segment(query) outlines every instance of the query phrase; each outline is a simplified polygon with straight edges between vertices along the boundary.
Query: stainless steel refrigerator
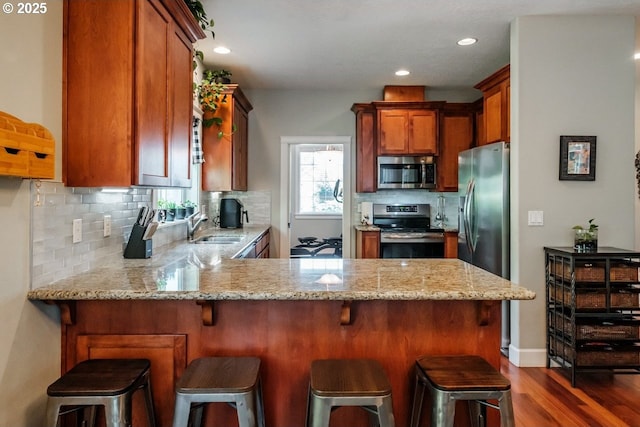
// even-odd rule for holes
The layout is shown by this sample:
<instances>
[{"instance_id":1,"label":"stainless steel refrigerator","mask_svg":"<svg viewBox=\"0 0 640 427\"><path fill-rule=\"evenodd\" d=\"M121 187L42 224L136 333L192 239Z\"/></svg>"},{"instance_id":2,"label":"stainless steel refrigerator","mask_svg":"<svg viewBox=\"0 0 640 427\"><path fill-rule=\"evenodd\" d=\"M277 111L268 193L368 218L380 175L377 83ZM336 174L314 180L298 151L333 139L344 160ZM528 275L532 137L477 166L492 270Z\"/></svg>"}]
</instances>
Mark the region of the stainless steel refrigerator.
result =
<instances>
[{"instance_id":1,"label":"stainless steel refrigerator","mask_svg":"<svg viewBox=\"0 0 640 427\"><path fill-rule=\"evenodd\" d=\"M459 215L458 254L459 258L504 278L510 279L510 243L509 194L509 143L498 142L463 151L459 155L458 189L459 195ZM504 302L502 308L502 351L506 354L510 341L509 320L509 302Z\"/></svg>"}]
</instances>

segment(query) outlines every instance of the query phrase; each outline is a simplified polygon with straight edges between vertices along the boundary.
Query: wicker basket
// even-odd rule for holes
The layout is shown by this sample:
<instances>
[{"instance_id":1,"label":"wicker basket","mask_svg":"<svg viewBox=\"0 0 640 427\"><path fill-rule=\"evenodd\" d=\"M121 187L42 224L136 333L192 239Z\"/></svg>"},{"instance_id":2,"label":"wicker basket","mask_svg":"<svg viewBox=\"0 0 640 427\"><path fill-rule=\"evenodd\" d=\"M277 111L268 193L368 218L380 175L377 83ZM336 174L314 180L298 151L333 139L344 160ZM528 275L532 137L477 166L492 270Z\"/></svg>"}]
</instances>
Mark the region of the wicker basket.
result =
<instances>
[{"instance_id":1,"label":"wicker basket","mask_svg":"<svg viewBox=\"0 0 640 427\"><path fill-rule=\"evenodd\" d=\"M605 282L605 263L601 262L575 262L575 282ZM640 268L640 263L619 263L611 265L609 277L611 282L637 282L639 276L638 271ZM561 277L565 280L571 280L571 269L569 261L563 263L550 260L550 270L556 277Z\"/></svg>"},{"instance_id":2,"label":"wicker basket","mask_svg":"<svg viewBox=\"0 0 640 427\"><path fill-rule=\"evenodd\" d=\"M640 347L636 350L628 350L616 349L613 347L605 346L598 350L586 351L577 350L576 365L579 366L611 366L640 365Z\"/></svg>"},{"instance_id":3,"label":"wicker basket","mask_svg":"<svg viewBox=\"0 0 640 427\"><path fill-rule=\"evenodd\" d=\"M637 325L586 325L576 325L576 331L577 339L586 340L584 339L599 340L617 340L638 339L640 336L640 327Z\"/></svg>"},{"instance_id":4,"label":"wicker basket","mask_svg":"<svg viewBox=\"0 0 640 427\"><path fill-rule=\"evenodd\" d=\"M580 291L576 292L576 309L591 309L606 308L606 302L607 295L605 290L599 291ZM631 292L620 291L618 292L611 292L610 297L610 307L615 308L630 308L639 307L639 294ZM562 303L567 306L571 304L571 294L569 290L561 286L552 286L550 289L550 297L557 302Z\"/></svg>"}]
</instances>

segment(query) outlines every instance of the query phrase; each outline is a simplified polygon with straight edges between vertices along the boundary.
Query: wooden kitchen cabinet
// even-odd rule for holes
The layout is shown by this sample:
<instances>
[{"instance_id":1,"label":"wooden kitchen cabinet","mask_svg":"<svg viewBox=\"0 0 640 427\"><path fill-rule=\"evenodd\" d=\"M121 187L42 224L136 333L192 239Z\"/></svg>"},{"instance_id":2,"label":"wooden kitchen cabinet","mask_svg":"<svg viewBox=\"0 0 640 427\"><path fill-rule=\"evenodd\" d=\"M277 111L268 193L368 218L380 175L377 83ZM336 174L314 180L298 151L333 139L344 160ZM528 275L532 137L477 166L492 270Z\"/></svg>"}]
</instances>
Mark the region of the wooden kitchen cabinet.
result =
<instances>
[{"instance_id":1,"label":"wooden kitchen cabinet","mask_svg":"<svg viewBox=\"0 0 640 427\"><path fill-rule=\"evenodd\" d=\"M368 231L356 230L356 258L380 258L380 231Z\"/></svg>"},{"instance_id":2,"label":"wooden kitchen cabinet","mask_svg":"<svg viewBox=\"0 0 640 427\"><path fill-rule=\"evenodd\" d=\"M376 142L374 133L376 112L371 104L354 104L351 109L356 115L356 193L376 192L377 188L377 153Z\"/></svg>"},{"instance_id":3,"label":"wooden kitchen cabinet","mask_svg":"<svg viewBox=\"0 0 640 427\"><path fill-rule=\"evenodd\" d=\"M483 95L484 138L481 144L488 144L500 141L510 142L510 66L509 64L473 87L482 91Z\"/></svg>"},{"instance_id":4,"label":"wooden kitchen cabinet","mask_svg":"<svg viewBox=\"0 0 640 427\"><path fill-rule=\"evenodd\" d=\"M76 364L85 360L98 359L124 359L143 358L151 361L151 381L156 417L161 425L170 425L173 417L173 408L174 404L173 393L176 380L182 375L187 363L187 351L186 334L160 334L156 335L144 334L88 334L76 336L75 348L71 347L72 342L67 343L70 353L66 359L65 371L69 370ZM146 425L146 417L141 415L145 414L142 399L133 398L133 425Z\"/></svg>"},{"instance_id":5,"label":"wooden kitchen cabinet","mask_svg":"<svg viewBox=\"0 0 640 427\"><path fill-rule=\"evenodd\" d=\"M394 156L411 155L422 155L426 154L437 155L439 151L439 122L439 109L423 105L429 103L410 103L405 107L398 103L373 103L376 105L377 115L378 155L390 155Z\"/></svg>"},{"instance_id":6,"label":"wooden kitchen cabinet","mask_svg":"<svg viewBox=\"0 0 640 427\"><path fill-rule=\"evenodd\" d=\"M444 244L444 258L458 258L458 231L447 231L444 235L445 239Z\"/></svg>"},{"instance_id":7,"label":"wooden kitchen cabinet","mask_svg":"<svg viewBox=\"0 0 640 427\"><path fill-rule=\"evenodd\" d=\"M248 159L248 115L253 107L237 84L229 84L224 92L226 98L226 102L221 103L214 115L223 119L222 124L203 128L202 142L205 162L202 166L202 191L244 191L248 190L247 181ZM212 113L206 112L204 118L210 117ZM218 136L221 131L223 136Z\"/></svg>"},{"instance_id":8,"label":"wooden kitchen cabinet","mask_svg":"<svg viewBox=\"0 0 640 427\"><path fill-rule=\"evenodd\" d=\"M440 154L436 159L437 165L437 191L458 191L458 154L462 151L471 148L474 142L474 131L475 113L473 104L459 103L447 103L442 110L442 128Z\"/></svg>"},{"instance_id":9,"label":"wooden kitchen cabinet","mask_svg":"<svg viewBox=\"0 0 640 427\"><path fill-rule=\"evenodd\" d=\"M73 1L67 0L64 4L63 180L67 186L85 187L146 185L153 186L190 186L190 162L192 94L192 43L206 36L181 0L160 0Z\"/></svg>"}]
</instances>

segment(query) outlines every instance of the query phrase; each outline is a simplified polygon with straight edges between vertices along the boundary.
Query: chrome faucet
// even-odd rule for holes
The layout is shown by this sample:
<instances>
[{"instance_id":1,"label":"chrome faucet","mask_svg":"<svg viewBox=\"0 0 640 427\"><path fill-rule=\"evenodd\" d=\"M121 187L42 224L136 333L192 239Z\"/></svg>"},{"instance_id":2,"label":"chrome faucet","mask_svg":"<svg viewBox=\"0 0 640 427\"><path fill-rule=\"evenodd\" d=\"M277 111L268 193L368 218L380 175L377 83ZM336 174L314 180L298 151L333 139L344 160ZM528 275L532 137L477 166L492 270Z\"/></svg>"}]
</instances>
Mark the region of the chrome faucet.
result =
<instances>
[{"instance_id":1,"label":"chrome faucet","mask_svg":"<svg viewBox=\"0 0 640 427\"><path fill-rule=\"evenodd\" d=\"M201 223L207 221L208 217L205 214L198 211L188 217L187 218L187 226L188 240L193 242L194 235Z\"/></svg>"}]
</instances>

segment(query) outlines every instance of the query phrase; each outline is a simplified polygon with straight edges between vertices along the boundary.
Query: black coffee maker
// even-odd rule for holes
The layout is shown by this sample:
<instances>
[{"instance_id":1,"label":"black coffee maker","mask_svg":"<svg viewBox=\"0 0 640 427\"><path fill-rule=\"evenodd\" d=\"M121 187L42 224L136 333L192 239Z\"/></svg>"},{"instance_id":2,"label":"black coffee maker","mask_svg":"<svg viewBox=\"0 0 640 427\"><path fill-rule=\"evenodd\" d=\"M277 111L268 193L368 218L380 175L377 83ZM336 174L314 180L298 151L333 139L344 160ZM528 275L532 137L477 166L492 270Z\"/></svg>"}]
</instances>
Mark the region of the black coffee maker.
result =
<instances>
[{"instance_id":1,"label":"black coffee maker","mask_svg":"<svg viewBox=\"0 0 640 427\"><path fill-rule=\"evenodd\" d=\"M224 198L220 200L220 228L243 228L243 216L247 223L249 222L248 214L241 202L233 198Z\"/></svg>"}]
</instances>

